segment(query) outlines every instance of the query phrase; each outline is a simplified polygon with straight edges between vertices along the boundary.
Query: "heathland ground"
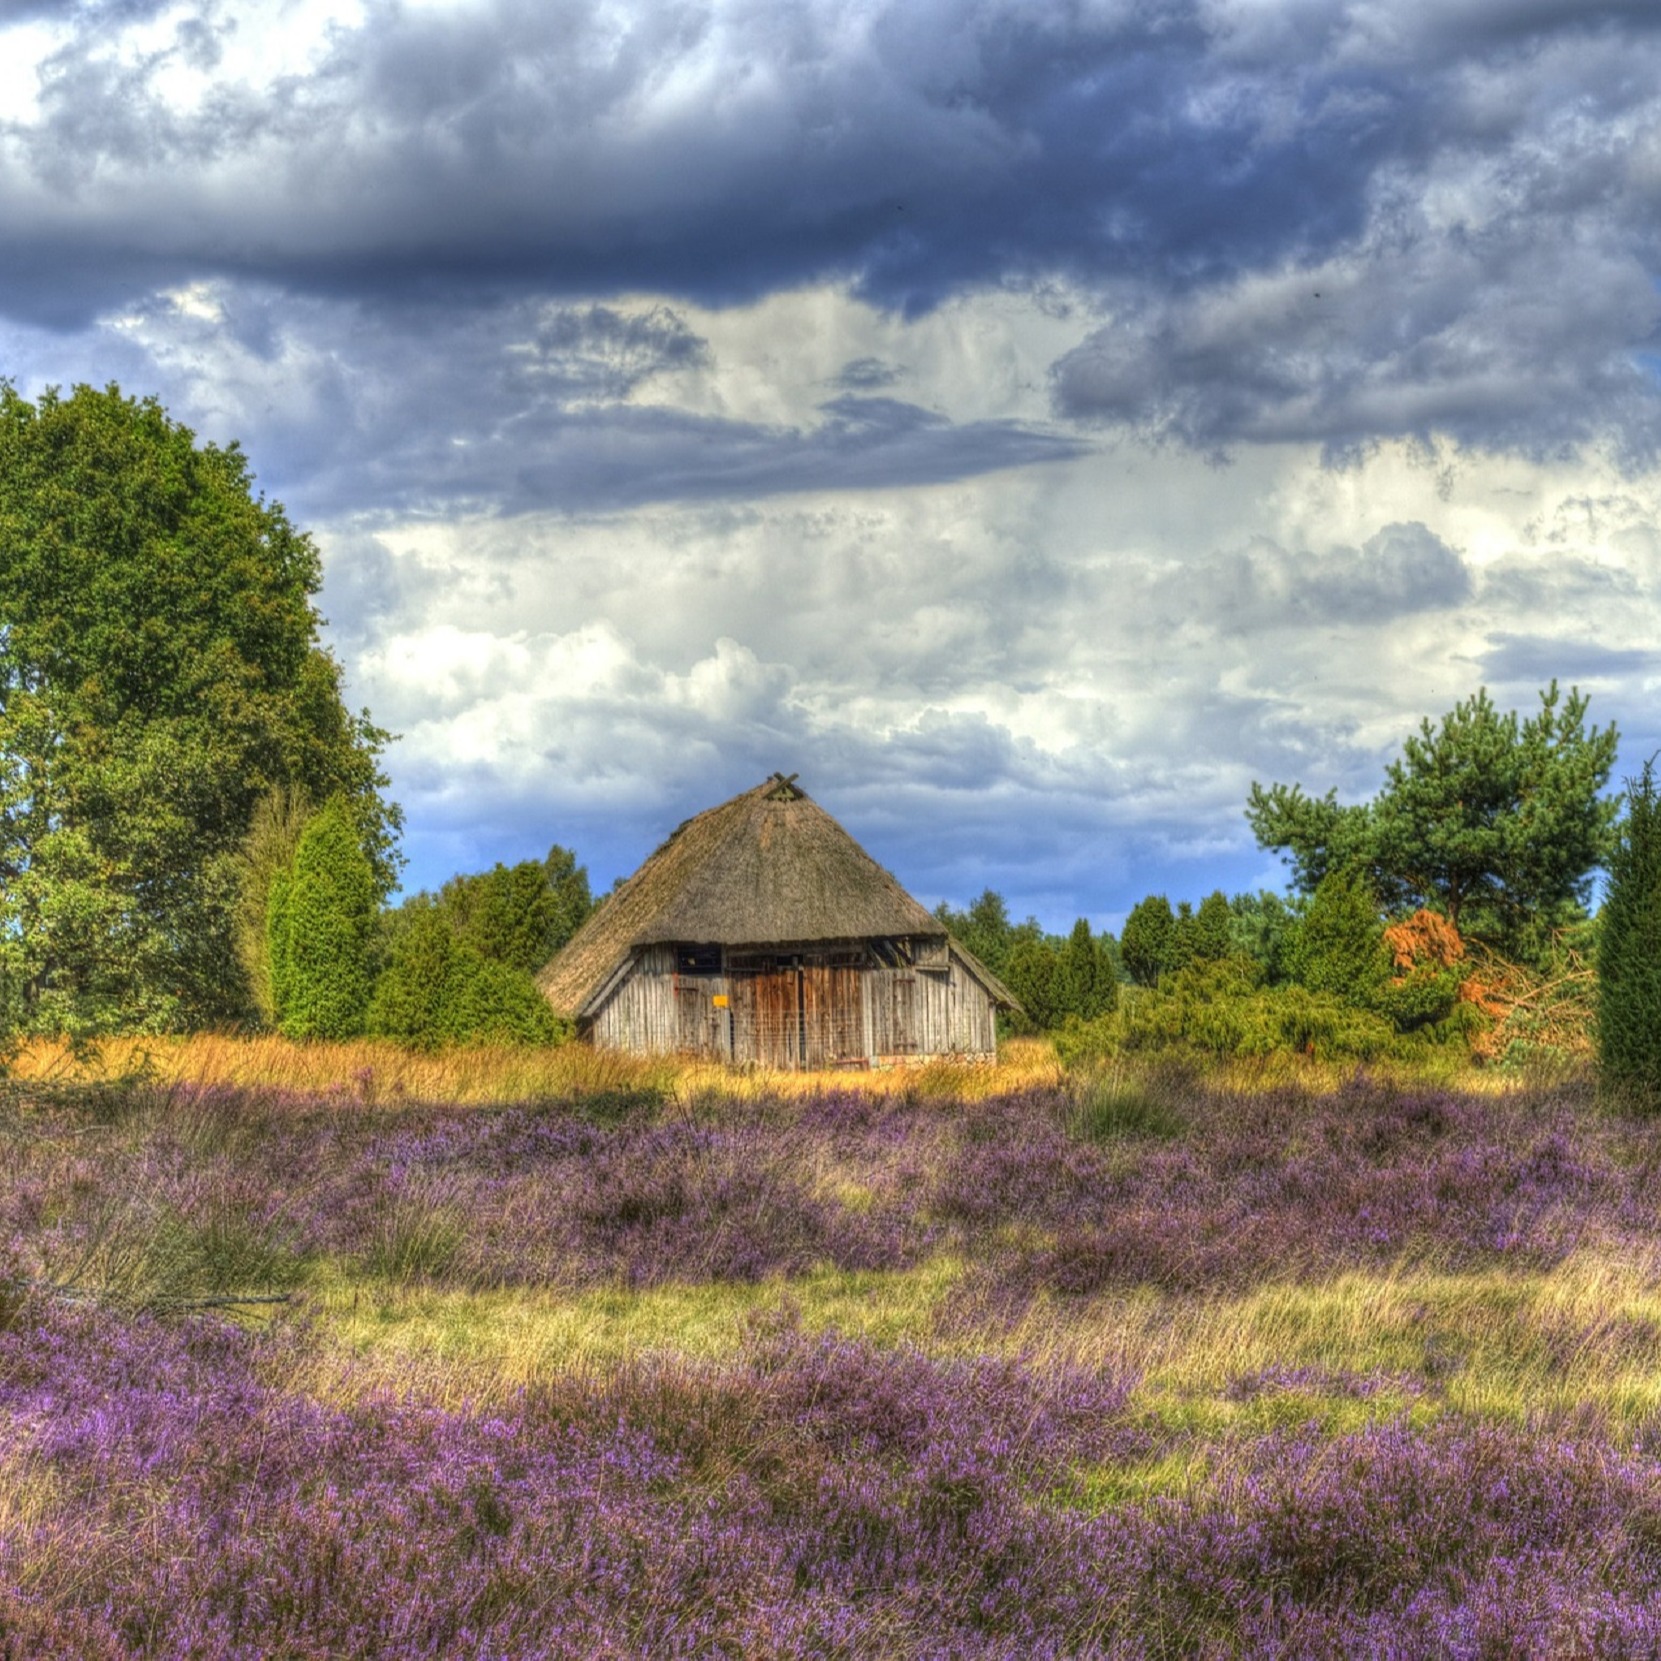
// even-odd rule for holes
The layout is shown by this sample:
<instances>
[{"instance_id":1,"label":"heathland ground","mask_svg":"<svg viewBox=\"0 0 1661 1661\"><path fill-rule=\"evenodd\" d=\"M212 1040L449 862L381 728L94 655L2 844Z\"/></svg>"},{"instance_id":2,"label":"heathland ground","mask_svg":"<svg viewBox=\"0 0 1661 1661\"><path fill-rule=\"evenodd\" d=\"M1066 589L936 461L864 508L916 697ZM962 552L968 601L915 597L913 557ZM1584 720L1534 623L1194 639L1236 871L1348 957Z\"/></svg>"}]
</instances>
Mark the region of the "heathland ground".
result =
<instances>
[{"instance_id":1,"label":"heathland ground","mask_svg":"<svg viewBox=\"0 0 1661 1661\"><path fill-rule=\"evenodd\" d=\"M0 1324L0 1652L41 1657L888 1655L1642 1656L1661 1649L1661 1123L1610 1113L1581 1075L1423 1077L1292 1063L1232 1072L1159 1064L1066 1075L1042 1043L1015 1045L999 1068L805 1079L745 1077L563 1051L442 1054L201 1039L106 1050L98 1078L49 1047L22 1057L0 1103L0 1224L10 1265Z\"/></svg>"}]
</instances>

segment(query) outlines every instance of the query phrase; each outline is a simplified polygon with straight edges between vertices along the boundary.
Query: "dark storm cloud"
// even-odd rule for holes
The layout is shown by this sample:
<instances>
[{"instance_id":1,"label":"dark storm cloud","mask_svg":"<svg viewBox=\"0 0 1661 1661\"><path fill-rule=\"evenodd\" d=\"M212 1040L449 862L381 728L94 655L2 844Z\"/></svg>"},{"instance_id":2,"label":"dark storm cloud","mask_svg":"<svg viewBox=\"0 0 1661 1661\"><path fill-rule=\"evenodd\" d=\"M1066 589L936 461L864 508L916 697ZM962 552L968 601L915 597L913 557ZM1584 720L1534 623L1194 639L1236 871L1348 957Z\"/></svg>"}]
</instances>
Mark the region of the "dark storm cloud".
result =
<instances>
[{"instance_id":1,"label":"dark storm cloud","mask_svg":"<svg viewBox=\"0 0 1661 1661\"><path fill-rule=\"evenodd\" d=\"M0 309L65 328L160 287L213 276L261 280L289 292L477 304L515 293L597 296L651 291L722 304L817 280L845 280L877 304L911 313L978 286L1072 281L1106 310L1100 326L1055 368L1061 413L1219 454L1239 443L1316 440L1340 458L1388 436L1432 437L1545 454L1609 435L1634 460L1656 453L1658 273L1661 268L1661 6L1576 0L1103 0L1034 8L1008 0L885 0L855 12L833 1L645 0L621 13L596 1L497 0L428 12L375 0L360 27L335 27L311 67L256 88L213 68L240 19L214 7L118 53L120 7L24 8L71 22L43 69L38 116L0 126ZM196 102L170 102L158 89L187 67L207 76ZM858 361L843 371L846 390L880 390L881 365Z\"/></svg>"},{"instance_id":2,"label":"dark storm cloud","mask_svg":"<svg viewBox=\"0 0 1661 1661\"><path fill-rule=\"evenodd\" d=\"M809 491L933 484L1082 454L1079 438L1000 419L958 423L894 397L842 395L824 402L803 425L767 424L693 413L669 401L629 402L633 395L714 364L708 343L671 307L570 306L523 301L463 308L435 304L343 302L222 283L205 294L154 299L130 313L115 340L99 339L79 357L37 346L38 362L53 364L52 377L158 387L170 409L211 438L236 438L256 460L261 482L304 520L363 512L385 515L612 511L664 500L708 501Z\"/></svg>"},{"instance_id":3,"label":"dark storm cloud","mask_svg":"<svg viewBox=\"0 0 1661 1661\"><path fill-rule=\"evenodd\" d=\"M966 284L1055 269L1127 269L1183 278L1333 242L1361 224L1360 187L1419 114L1411 82L1304 100L1297 120L1269 129L1251 87L1208 68L1208 36L1195 5L1063 7L1042 16L1012 4L965 16L958 4L890 3L852 24L842 5L642 4L620 19L612 8L497 0L439 14L378 5L362 29L342 32L315 71L258 94L230 85L187 113L156 94L161 71L202 52L224 19L203 18L168 47L118 61L90 28L47 64L40 121L15 131L0 197L21 237L9 263L13 305L62 307L49 272L96 262L118 294L124 267L173 258L181 272L214 270L347 290L507 282L566 292L653 288L714 302L755 296L779 285L837 275L891 306L926 306Z\"/></svg>"},{"instance_id":4,"label":"dark storm cloud","mask_svg":"<svg viewBox=\"0 0 1661 1661\"><path fill-rule=\"evenodd\" d=\"M1128 426L1144 436L1218 454L1248 442L1314 442L1339 461L1386 437L1449 438L1480 448L1556 455L1610 432L1635 461L1652 459L1661 433L1656 373L1633 350L1661 325L1661 299L1650 276L1604 232L1596 246L1563 242L1561 226L1544 216L1483 238L1410 236L1398 247L1369 246L1317 268L1183 296L1134 299L1121 317L1060 360L1053 373L1058 407L1076 417Z\"/></svg>"}]
</instances>

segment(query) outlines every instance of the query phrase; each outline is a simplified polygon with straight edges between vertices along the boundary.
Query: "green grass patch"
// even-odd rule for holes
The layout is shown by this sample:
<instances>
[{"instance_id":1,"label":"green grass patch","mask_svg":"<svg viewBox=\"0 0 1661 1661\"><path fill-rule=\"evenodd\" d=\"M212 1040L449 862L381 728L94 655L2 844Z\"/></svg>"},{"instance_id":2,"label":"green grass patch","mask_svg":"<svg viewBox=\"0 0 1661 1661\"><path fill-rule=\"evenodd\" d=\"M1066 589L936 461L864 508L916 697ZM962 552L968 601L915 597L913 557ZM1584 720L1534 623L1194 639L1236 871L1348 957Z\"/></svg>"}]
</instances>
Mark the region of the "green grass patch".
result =
<instances>
[{"instance_id":1,"label":"green grass patch","mask_svg":"<svg viewBox=\"0 0 1661 1661\"><path fill-rule=\"evenodd\" d=\"M612 1287L571 1293L547 1288L454 1289L363 1275L342 1264L319 1279L311 1298L322 1335L365 1360L415 1359L491 1371L517 1384L554 1371L606 1367L648 1351L715 1360L740 1350L756 1322L789 1317L811 1330L839 1330L885 1344L930 1342L941 1303L962 1272L958 1263L941 1258L906 1272L859 1272L825 1269L803 1276L752 1283L710 1282L632 1290Z\"/></svg>"}]
</instances>

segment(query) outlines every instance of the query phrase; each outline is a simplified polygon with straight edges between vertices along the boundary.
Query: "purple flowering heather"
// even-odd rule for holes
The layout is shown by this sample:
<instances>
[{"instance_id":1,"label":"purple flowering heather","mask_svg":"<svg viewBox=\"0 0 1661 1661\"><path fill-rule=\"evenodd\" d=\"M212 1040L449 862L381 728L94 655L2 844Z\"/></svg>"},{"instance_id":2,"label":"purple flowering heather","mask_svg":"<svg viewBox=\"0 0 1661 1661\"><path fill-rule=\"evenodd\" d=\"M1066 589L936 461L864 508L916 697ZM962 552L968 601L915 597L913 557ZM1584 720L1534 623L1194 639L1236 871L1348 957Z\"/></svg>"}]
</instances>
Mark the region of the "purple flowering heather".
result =
<instances>
[{"instance_id":1,"label":"purple flowering heather","mask_svg":"<svg viewBox=\"0 0 1661 1661\"><path fill-rule=\"evenodd\" d=\"M1360 1083L1331 1095L1190 1093L1179 1136L1083 1141L1075 1103L1056 1090L967 1104L842 1092L594 1124L566 1105L375 1113L226 1091L177 1091L94 1117L66 1100L11 1115L0 1220L14 1275L98 1302L12 1289L0 1302L0 1654L43 1657L1009 1656L1655 1656L1661 1649L1661 1429L1619 1430L1590 1406L1507 1426L1446 1411L1434 1378L1254 1363L1220 1385L1219 1402L1247 1423L1214 1443L1139 1406L1135 1379L1080 1366L895 1347L763 1321L719 1364L643 1359L458 1408L366 1386L343 1407L297 1389L328 1340L294 1319L251 1333L212 1317L143 1312L196 1297L303 1285L323 1255L374 1284L633 1286L788 1275L820 1265L906 1269L943 1250L971 1263L949 1330L965 1346L1044 1295L1066 1299L1149 1284L1180 1306L1256 1285L1408 1263L1535 1270L1580 1249L1649 1249L1661 1194L1661 1128L1600 1117L1565 1095L1492 1100ZM1346 1405L1345 1434L1250 1413L1306 1399ZM1632 1323L1602 1340L1633 1359L1653 1358L1656 1335ZM1173 1486L1143 1476L1198 1453L1197 1475ZM1551 1365L1569 1366L1575 1334L1540 1332ZM1430 1423L1400 1416L1403 1401L1439 1407Z\"/></svg>"}]
</instances>

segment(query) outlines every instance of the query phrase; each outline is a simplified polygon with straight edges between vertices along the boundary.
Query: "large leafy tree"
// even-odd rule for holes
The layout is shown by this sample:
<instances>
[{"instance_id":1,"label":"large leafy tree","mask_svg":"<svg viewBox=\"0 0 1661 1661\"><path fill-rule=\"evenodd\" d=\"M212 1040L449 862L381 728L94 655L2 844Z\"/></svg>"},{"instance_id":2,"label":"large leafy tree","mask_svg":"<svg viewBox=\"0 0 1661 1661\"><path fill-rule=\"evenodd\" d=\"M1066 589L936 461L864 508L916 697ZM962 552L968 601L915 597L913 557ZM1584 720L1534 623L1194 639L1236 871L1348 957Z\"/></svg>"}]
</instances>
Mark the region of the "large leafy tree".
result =
<instances>
[{"instance_id":1,"label":"large leafy tree","mask_svg":"<svg viewBox=\"0 0 1661 1661\"><path fill-rule=\"evenodd\" d=\"M314 801L344 800L380 892L396 880L398 812L383 798L378 756L387 735L343 706L339 666L318 641L319 555L278 506L257 495L240 449L199 443L156 402L83 386L30 401L0 382L0 924L23 1021L38 1027L182 1026L241 1016L252 996L233 944L241 844L262 796L289 788Z\"/></svg>"},{"instance_id":2,"label":"large leafy tree","mask_svg":"<svg viewBox=\"0 0 1661 1661\"><path fill-rule=\"evenodd\" d=\"M1531 719L1498 711L1484 689L1457 705L1437 725L1426 719L1386 770L1386 786L1370 804L1339 805L1334 792L1312 799L1296 785L1252 786L1246 814L1261 846L1285 853L1299 889L1312 894L1332 872L1364 868L1381 899L1392 909L1429 905L1465 931L1516 943L1535 925L1586 903L1593 870L1608 859L1617 804L1602 795L1616 754L1617 729L1586 727L1587 697L1572 689L1565 698L1553 680Z\"/></svg>"}]
</instances>

